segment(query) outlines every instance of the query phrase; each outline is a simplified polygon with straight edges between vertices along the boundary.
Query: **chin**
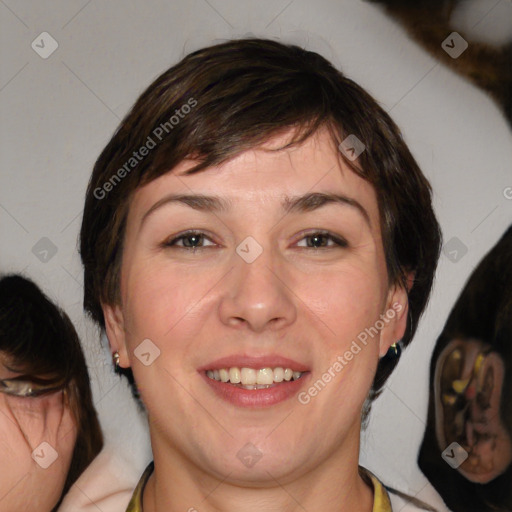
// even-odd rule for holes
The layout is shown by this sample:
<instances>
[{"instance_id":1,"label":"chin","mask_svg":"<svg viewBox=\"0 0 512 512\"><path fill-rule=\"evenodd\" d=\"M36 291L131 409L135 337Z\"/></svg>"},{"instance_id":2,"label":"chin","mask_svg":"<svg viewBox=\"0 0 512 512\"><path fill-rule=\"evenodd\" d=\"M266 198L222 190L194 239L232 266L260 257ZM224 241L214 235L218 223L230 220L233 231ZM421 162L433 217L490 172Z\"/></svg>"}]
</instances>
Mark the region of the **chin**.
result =
<instances>
[{"instance_id":1,"label":"chin","mask_svg":"<svg viewBox=\"0 0 512 512\"><path fill-rule=\"evenodd\" d=\"M289 435L286 442L278 437L272 440L265 438L270 430L265 431L253 436L239 436L229 441L229 445L222 443L215 448L210 446L208 451L201 454L199 465L202 468L209 467L211 473L234 484L246 487L255 487L268 486L270 481L274 486L276 480L284 484L288 479L292 479L307 471L307 462L312 460L313 455L308 456L297 448L301 444L299 439L293 440ZM251 438L259 441L251 442ZM316 451L312 450L312 454Z\"/></svg>"}]
</instances>

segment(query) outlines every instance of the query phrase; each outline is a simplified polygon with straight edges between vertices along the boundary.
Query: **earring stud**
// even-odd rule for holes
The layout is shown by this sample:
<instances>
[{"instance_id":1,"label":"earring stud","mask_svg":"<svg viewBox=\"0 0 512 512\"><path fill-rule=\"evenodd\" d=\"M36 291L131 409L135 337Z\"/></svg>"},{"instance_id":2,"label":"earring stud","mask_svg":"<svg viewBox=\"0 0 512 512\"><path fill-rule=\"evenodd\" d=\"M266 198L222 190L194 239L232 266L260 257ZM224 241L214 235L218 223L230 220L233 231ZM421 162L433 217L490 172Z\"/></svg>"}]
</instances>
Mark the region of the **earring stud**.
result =
<instances>
[{"instance_id":1,"label":"earring stud","mask_svg":"<svg viewBox=\"0 0 512 512\"><path fill-rule=\"evenodd\" d=\"M115 370L116 374L119 370L120 366L119 367L120 356L118 351L115 351L112 357Z\"/></svg>"},{"instance_id":2,"label":"earring stud","mask_svg":"<svg viewBox=\"0 0 512 512\"><path fill-rule=\"evenodd\" d=\"M400 343L399 341L392 344L389 350L389 352L391 352L395 358L398 358L401 354L401 348Z\"/></svg>"}]
</instances>

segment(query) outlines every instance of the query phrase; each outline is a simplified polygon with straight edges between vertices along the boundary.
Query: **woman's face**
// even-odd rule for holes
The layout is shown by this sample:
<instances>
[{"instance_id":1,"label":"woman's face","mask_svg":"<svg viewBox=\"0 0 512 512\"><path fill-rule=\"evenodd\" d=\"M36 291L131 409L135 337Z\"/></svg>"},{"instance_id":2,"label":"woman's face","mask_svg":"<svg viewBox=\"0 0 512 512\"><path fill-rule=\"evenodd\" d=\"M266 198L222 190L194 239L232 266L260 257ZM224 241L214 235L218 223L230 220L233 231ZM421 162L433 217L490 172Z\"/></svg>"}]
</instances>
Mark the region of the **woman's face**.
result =
<instances>
[{"instance_id":1,"label":"woman's face","mask_svg":"<svg viewBox=\"0 0 512 512\"><path fill-rule=\"evenodd\" d=\"M120 351L121 366L131 366L148 412L155 458L170 451L189 467L227 480L243 482L285 481L315 469L319 464L352 454L356 464L361 409L374 377L378 360L402 336L406 320L406 294L402 288L389 288L375 192L371 186L341 163L326 131L321 131L300 146L281 151L249 150L225 164L187 177L182 174L196 162L184 162L168 173L135 192L128 216L121 272L121 306L104 306L112 349ZM281 147L291 133L269 140L265 149ZM287 369L303 374L298 380L289 380ZM242 389L241 383L253 388L255 377L263 389ZM199 196L179 199L175 196Z\"/></svg>"},{"instance_id":2,"label":"woman's face","mask_svg":"<svg viewBox=\"0 0 512 512\"><path fill-rule=\"evenodd\" d=\"M38 510L42 512L49 512L60 499L70 465L77 434L77 428L62 391L58 391L50 394L36 397L23 397L0 393L0 449L2 462L0 466L0 510L7 512L26 510ZM19 374L8 370L5 355L0 352L0 380L16 378Z\"/></svg>"}]
</instances>

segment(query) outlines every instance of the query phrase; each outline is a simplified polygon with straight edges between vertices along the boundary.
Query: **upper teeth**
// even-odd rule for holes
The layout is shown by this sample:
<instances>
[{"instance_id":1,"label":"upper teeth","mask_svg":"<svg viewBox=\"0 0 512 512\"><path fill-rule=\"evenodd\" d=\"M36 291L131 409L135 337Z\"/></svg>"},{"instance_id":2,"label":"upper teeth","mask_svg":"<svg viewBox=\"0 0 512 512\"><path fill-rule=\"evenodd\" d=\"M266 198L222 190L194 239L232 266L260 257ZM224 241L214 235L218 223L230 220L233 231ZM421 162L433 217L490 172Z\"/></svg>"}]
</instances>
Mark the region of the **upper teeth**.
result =
<instances>
[{"instance_id":1,"label":"upper teeth","mask_svg":"<svg viewBox=\"0 0 512 512\"><path fill-rule=\"evenodd\" d=\"M283 381L298 380L301 376L303 372L293 371L292 369L279 367L273 369L268 367L260 369L244 368L233 367L231 368L224 368L217 370L208 370L206 375L210 378L218 381L229 382L234 384L239 383L243 385L269 385L275 383L279 383Z\"/></svg>"}]
</instances>

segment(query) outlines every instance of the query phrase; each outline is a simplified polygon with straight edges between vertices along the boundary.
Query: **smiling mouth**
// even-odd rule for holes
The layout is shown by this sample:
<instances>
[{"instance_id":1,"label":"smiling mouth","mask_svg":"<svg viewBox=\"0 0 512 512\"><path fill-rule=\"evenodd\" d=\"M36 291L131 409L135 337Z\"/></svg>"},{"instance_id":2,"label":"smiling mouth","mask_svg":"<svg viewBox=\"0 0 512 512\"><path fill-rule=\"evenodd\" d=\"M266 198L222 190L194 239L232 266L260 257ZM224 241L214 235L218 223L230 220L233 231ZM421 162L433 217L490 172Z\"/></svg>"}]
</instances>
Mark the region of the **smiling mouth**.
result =
<instances>
[{"instance_id":1,"label":"smiling mouth","mask_svg":"<svg viewBox=\"0 0 512 512\"><path fill-rule=\"evenodd\" d=\"M207 378L232 385L236 387L250 390L271 388L279 384L297 380L301 378L305 372L294 371L290 368L277 367L273 368L268 367L257 369L242 367L243 368L233 367L206 371Z\"/></svg>"}]
</instances>

